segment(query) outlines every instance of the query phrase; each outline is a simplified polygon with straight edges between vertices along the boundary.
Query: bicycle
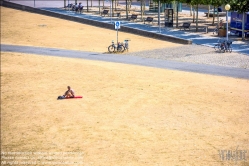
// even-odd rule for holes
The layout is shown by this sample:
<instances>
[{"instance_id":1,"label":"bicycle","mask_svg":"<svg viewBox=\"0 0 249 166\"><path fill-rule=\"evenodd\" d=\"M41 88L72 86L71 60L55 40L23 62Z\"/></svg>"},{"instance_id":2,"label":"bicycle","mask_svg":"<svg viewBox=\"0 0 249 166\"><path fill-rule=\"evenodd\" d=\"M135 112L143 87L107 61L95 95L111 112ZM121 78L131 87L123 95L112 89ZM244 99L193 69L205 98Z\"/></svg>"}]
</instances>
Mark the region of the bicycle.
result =
<instances>
[{"instance_id":1,"label":"bicycle","mask_svg":"<svg viewBox=\"0 0 249 166\"><path fill-rule=\"evenodd\" d=\"M128 51L129 49L129 42L128 44L129 40L125 40L123 41L125 42L120 44L124 47L124 52L125 50Z\"/></svg>"},{"instance_id":2,"label":"bicycle","mask_svg":"<svg viewBox=\"0 0 249 166\"><path fill-rule=\"evenodd\" d=\"M117 45L117 47L114 43L114 41L112 41L112 44L108 47L108 51L111 53L116 52L116 51L119 52L124 52L125 48L121 43L120 45L120 41Z\"/></svg>"},{"instance_id":3,"label":"bicycle","mask_svg":"<svg viewBox=\"0 0 249 166\"><path fill-rule=\"evenodd\" d=\"M217 51L218 50L220 50L221 44L223 41L220 39L219 39L217 44L214 45L214 49Z\"/></svg>"},{"instance_id":4,"label":"bicycle","mask_svg":"<svg viewBox=\"0 0 249 166\"><path fill-rule=\"evenodd\" d=\"M232 41L230 40L225 40L225 42L224 40L222 44L221 42L220 52L221 50L224 54L225 50L226 52L230 52L231 54L232 50L232 46L231 48Z\"/></svg>"},{"instance_id":5,"label":"bicycle","mask_svg":"<svg viewBox=\"0 0 249 166\"><path fill-rule=\"evenodd\" d=\"M232 50L232 46L231 48L232 42L231 40L223 40L219 39L218 42L214 47L215 50L219 50L219 52L223 52L223 54L226 50L226 52L230 52L231 54Z\"/></svg>"}]
</instances>

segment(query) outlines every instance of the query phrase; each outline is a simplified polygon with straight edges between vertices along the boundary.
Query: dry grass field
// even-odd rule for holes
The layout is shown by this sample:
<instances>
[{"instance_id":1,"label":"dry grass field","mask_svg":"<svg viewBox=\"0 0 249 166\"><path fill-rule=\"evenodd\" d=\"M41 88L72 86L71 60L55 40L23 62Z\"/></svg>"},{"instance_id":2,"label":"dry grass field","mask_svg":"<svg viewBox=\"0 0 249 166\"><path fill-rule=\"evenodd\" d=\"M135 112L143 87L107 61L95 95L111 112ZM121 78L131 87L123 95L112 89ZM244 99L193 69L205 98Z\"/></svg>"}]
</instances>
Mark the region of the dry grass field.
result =
<instances>
[{"instance_id":1,"label":"dry grass field","mask_svg":"<svg viewBox=\"0 0 249 166\"><path fill-rule=\"evenodd\" d=\"M111 45L112 40L116 41L117 37L116 36L117 34L115 30L109 30L92 26L82 24L70 21L44 16L37 14L33 14L16 10L1 7L1 42L6 44L27 45L31 46L52 47L68 49L77 50L91 51L96 52L108 52L108 46ZM122 41L126 39L130 39L130 52L147 50L159 48L179 46L181 44L177 44L153 39L131 34L127 33L119 32L119 41Z\"/></svg>"},{"instance_id":2,"label":"dry grass field","mask_svg":"<svg viewBox=\"0 0 249 166\"><path fill-rule=\"evenodd\" d=\"M82 165L92 166L105 165L130 166L179 165L239 165L243 166L248 165L249 137L249 80L153 68L125 64L56 57L17 53L1 52L1 152L83 152ZM1 7L1 44L9 44L28 45L90 51L105 52L103 43L107 43L111 40L110 36L95 38L89 36L104 31L111 34L111 31L76 23ZM240 151L246 152L246 160L222 161L219 154L222 150ZM165 42L128 34L123 34L129 36L134 43L153 41L159 43L142 49L151 49L176 45ZM83 95L83 99L56 100L57 96L63 94L69 84L74 89L77 95ZM46 159L36 159L38 165L51 165L38 163L38 161L59 161ZM82 38L76 35L75 31L85 33ZM89 38L88 42L79 42ZM37 25L46 24L44 28Z\"/></svg>"}]
</instances>

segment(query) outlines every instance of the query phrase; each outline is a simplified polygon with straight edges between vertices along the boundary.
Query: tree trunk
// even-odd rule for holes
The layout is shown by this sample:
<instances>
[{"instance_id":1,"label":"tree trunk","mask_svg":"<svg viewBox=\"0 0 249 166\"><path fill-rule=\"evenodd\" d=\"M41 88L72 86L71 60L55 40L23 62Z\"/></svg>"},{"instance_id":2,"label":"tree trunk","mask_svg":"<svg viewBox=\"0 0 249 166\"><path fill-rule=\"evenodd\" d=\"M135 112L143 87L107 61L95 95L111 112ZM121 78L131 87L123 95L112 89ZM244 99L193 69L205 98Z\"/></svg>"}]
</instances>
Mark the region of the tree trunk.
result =
<instances>
[{"instance_id":1,"label":"tree trunk","mask_svg":"<svg viewBox=\"0 0 249 166\"><path fill-rule=\"evenodd\" d=\"M177 4L176 11L176 28L178 28L178 15L179 11L178 13L179 8L178 10L179 1L177 1L176 6Z\"/></svg>"},{"instance_id":2,"label":"tree trunk","mask_svg":"<svg viewBox=\"0 0 249 166\"><path fill-rule=\"evenodd\" d=\"M114 14L114 8L113 5L114 6L113 2L114 4L114 0L111 0L112 5L112 17Z\"/></svg>"},{"instance_id":3,"label":"tree trunk","mask_svg":"<svg viewBox=\"0 0 249 166\"><path fill-rule=\"evenodd\" d=\"M128 0L126 0L126 19L128 19Z\"/></svg>"},{"instance_id":4,"label":"tree trunk","mask_svg":"<svg viewBox=\"0 0 249 166\"><path fill-rule=\"evenodd\" d=\"M160 0L159 0L158 5L158 24L160 27L160 13L161 15L160 10Z\"/></svg>"},{"instance_id":5,"label":"tree trunk","mask_svg":"<svg viewBox=\"0 0 249 166\"><path fill-rule=\"evenodd\" d=\"M87 1L87 12L89 12L88 0Z\"/></svg>"},{"instance_id":6,"label":"tree trunk","mask_svg":"<svg viewBox=\"0 0 249 166\"><path fill-rule=\"evenodd\" d=\"M145 15L145 10L146 4L146 0L143 0L143 15Z\"/></svg>"},{"instance_id":7,"label":"tree trunk","mask_svg":"<svg viewBox=\"0 0 249 166\"><path fill-rule=\"evenodd\" d=\"M131 4L131 0L129 0L128 10L130 14Z\"/></svg>"},{"instance_id":8,"label":"tree trunk","mask_svg":"<svg viewBox=\"0 0 249 166\"><path fill-rule=\"evenodd\" d=\"M92 0L91 1L91 7L93 7L92 4Z\"/></svg>"},{"instance_id":9,"label":"tree trunk","mask_svg":"<svg viewBox=\"0 0 249 166\"><path fill-rule=\"evenodd\" d=\"M213 20L212 25L214 25L215 15L215 7L214 5L213 14Z\"/></svg>"},{"instance_id":10,"label":"tree trunk","mask_svg":"<svg viewBox=\"0 0 249 166\"><path fill-rule=\"evenodd\" d=\"M196 9L197 7L196 12L196 32L198 32L198 3L197 5Z\"/></svg>"},{"instance_id":11,"label":"tree trunk","mask_svg":"<svg viewBox=\"0 0 249 166\"><path fill-rule=\"evenodd\" d=\"M141 9L141 19L143 22L143 0L140 0L141 7L140 5Z\"/></svg>"},{"instance_id":12,"label":"tree trunk","mask_svg":"<svg viewBox=\"0 0 249 166\"><path fill-rule=\"evenodd\" d=\"M193 24L195 21L195 7L193 7Z\"/></svg>"},{"instance_id":13,"label":"tree trunk","mask_svg":"<svg viewBox=\"0 0 249 166\"><path fill-rule=\"evenodd\" d=\"M100 0L99 1L99 14L101 14L100 7Z\"/></svg>"},{"instance_id":14,"label":"tree trunk","mask_svg":"<svg viewBox=\"0 0 249 166\"><path fill-rule=\"evenodd\" d=\"M217 8L217 23L218 27L217 28L219 29L221 25L220 26L219 16L218 5Z\"/></svg>"},{"instance_id":15,"label":"tree trunk","mask_svg":"<svg viewBox=\"0 0 249 166\"><path fill-rule=\"evenodd\" d=\"M64 7L68 6L66 4L66 0L64 0Z\"/></svg>"},{"instance_id":16,"label":"tree trunk","mask_svg":"<svg viewBox=\"0 0 249 166\"><path fill-rule=\"evenodd\" d=\"M207 17L209 20L210 10L210 5L208 5L208 12Z\"/></svg>"},{"instance_id":17,"label":"tree trunk","mask_svg":"<svg viewBox=\"0 0 249 166\"><path fill-rule=\"evenodd\" d=\"M192 5L190 5L190 16L192 16L192 12L193 8L192 10Z\"/></svg>"}]
</instances>

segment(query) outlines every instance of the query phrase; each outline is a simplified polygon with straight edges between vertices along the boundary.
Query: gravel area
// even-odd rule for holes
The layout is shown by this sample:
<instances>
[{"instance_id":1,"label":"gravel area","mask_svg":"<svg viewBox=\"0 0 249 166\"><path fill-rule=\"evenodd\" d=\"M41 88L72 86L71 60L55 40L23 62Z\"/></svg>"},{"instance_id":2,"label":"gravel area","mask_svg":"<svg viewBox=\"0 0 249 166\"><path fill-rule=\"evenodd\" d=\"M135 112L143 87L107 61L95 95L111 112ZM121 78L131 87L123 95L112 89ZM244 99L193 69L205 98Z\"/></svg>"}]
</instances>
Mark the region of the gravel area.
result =
<instances>
[{"instance_id":1,"label":"gravel area","mask_svg":"<svg viewBox=\"0 0 249 166\"><path fill-rule=\"evenodd\" d=\"M198 45L187 45L185 46L175 47L145 51L138 52L132 53L126 53L126 55L133 56L138 56L142 57L158 59L167 60L172 60L186 62L202 64L214 65L219 66L233 67L240 68L249 69L249 56L247 55L234 52L230 53L220 53L214 50L214 48Z\"/></svg>"}]
</instances>

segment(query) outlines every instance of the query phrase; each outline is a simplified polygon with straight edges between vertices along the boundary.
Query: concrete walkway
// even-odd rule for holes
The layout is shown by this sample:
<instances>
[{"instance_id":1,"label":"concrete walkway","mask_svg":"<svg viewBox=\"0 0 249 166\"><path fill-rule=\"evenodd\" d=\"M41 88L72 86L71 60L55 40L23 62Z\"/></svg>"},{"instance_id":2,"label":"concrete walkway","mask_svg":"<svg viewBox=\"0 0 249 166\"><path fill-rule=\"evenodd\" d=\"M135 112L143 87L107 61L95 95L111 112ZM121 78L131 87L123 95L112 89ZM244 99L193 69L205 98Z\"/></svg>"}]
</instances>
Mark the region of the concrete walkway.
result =
<instances>
[{"instance_id":1,"label":"concrete walkway","mask_svg":"<svg viewBox=\"0 0 249 166\"><path fill-rule=\"evenodd\" d=\"M15 52L35 54L53 56L63 57L78 58L110 62L121 63L144 66L161 68L166 69L176 70L199 73L208 74L238 78L249 79L249 73L247 69L235 68L229 67L225 67L209 65L199 64L184 62L179 62L175 61L158 59L141 57L139 56L131 56L127 57L127 55L106 54L102 54L90 52L67 50L51 48L34 47L24 46L7 45L1 44L1 52Z\"/></svg>"}]
</instances>

